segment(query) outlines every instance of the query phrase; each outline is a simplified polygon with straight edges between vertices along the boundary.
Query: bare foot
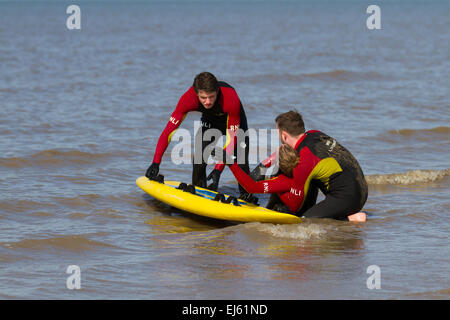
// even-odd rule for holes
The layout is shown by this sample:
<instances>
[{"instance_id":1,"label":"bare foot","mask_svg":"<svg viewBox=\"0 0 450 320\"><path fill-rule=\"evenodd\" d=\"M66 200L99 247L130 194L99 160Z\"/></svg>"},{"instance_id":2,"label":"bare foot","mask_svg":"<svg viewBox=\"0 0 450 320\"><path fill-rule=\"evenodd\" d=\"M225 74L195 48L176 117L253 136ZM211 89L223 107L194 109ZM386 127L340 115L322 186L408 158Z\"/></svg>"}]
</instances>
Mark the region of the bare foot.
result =
<instances>
[{"instance_id":1,"label":"bare foot","mask_svg":"<svg viewBox=\"0 0 450 320\"><path fill-rule=\"evenodd\" d=\"M348 215L348 220L354 222L365 222L367 220L367 216L365 212L360 212L353 214L349 216Z\"/></svg>"}]
</instances>

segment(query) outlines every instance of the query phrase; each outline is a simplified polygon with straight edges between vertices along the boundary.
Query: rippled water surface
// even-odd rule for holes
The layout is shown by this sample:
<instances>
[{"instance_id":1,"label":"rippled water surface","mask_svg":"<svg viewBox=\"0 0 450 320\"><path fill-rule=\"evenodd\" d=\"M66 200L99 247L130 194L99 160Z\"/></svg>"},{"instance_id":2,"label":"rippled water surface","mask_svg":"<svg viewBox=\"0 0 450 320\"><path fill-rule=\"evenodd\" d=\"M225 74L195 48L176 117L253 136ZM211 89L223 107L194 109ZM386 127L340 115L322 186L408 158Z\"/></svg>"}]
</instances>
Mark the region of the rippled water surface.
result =
<instances>
[{"instance_id":1,"label":"rippled water surface","mask_svg":"<svg viewBox=\"0 0 450 320\"><path fill-rule=\"evenodd\" d=\"M449 239L450 183L450 7L448 3L380 2L382 30L366 29L366 3L359 1L335 3L292 2L212 3L97 2L81 1L82 30L66 29L66 3L58 2L0 2L0 299L235 299L450 299ZM151 162L157 139L182 93L190 86L196 73L207 70L234 86L243 102L251 129L273 129L275 116L294 107L303 114L308 129L319 129L335 137L357 157L369 181L368 222L360 224L327 220L309 220L297 225L277 225L257 223L233 224L192 216L156 201L137 187L134 180L143 175ZM172 143L165 154L160 171L169 179L190 182L191 165L171 162ZM66 286L68 265L81 267L81 290L69 290ZM380 266L381 289L367 289L368 266ZM226 168L221 179L221 190L229 194L238 192L232 174ZM193 135L193 124L200 116L192 112L181 126ZM263 205L268 197L260 196Z\"/></svg>"}]
</instances>

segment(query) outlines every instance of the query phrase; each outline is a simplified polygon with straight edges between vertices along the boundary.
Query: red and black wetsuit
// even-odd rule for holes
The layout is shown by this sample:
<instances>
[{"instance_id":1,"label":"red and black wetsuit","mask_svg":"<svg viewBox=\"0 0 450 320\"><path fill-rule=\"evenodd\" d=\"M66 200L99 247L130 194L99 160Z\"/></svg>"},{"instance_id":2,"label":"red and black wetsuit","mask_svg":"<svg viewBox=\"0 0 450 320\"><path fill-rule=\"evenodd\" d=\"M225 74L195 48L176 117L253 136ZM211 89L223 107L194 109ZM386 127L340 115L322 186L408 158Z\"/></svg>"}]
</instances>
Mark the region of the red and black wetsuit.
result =
<instances>
[{"instance_id":1,"label":"red and black wetsuit","mask_svg":"<svg viewBox=\"0 0 450 320\"><path fill-rule=\"evenodd\" d=\"M202 112L201 122L202 126L198 133L203 135L206 130L211 128L220 130L223 135L226 135L226 142L224 148L231 154L237 154L236 147L236 133L239 128L245 131L248 130L247 120L244 109L235 89L223 81L219 81L219 88L217 98L212 108L206 109L199 101L197 94L192 86L183 94L169 120L158 141L153 160L154 163L160 163L163 155L168 146L172 136L184 119L188 112L197 111ZM206 168L207 164L204 160L202 155L200 164L194 162L192 183L197 186L206 187ZM201 148L201 153L203 156L203 150L215 140L204 141L195 137L195 149ZM249 173L248 158L249 145L247 137L243 151L245 154L245 162L242 166L245 172ZM223 172L224 163L218 163L214 168ZM197 145L197 141L202 141L202 146Z\"/></svg>"},{"instance_id":2,"label":"red and black wetsuit","mask_svg":"<svg viewBox=\"0 0 450 320\"><path fill-rule=\"evenodd\" d=\"M230 167L239 182L249 193L276 193L284 204L288 206L291 213L301 216L308 217L341 219L360 211L367 200L368 188L362 171L357 161L350 152L341 145L333 138L319 131L312 130L307 132L300 138L295 147L299 154L300 162L294 170L292 179L282 174L268 180L255 182L235 164ZM326 195L324 200L316 204L318 188Z\"/></svg>"}]
</instances>

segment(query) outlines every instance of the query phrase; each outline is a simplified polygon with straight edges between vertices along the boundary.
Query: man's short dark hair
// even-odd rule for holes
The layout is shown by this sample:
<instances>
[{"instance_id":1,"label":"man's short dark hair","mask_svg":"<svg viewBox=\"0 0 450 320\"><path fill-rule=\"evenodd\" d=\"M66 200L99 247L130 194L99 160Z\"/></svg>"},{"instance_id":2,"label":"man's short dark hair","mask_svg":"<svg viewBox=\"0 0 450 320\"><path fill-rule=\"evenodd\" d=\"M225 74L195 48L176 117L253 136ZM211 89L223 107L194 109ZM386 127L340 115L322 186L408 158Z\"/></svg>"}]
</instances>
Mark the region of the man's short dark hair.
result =
<instances>
[{"instance_id":1,"label":"man's short dark hair","mask_svg":"<svg viewBox=\"0 0 450 320\"><path fill-rule=\"evenodd\" d=\"M275 121L279 129L284 131L293 136L297 136L305 132L305 128L303 120L301 114L296 111L291 110L291 111L281 114L276 117Z\"/></svg>"},{"instance_id":2,"label":"man's short dark hair","mask_svg":"<svg viewBox=\"0 0 450 320\"><path fill-rule=\"evenodd\" d=\"M219 89L219 85L217 80L215 76L211 73L207 72L204 72L200 73L195 77L193 85L194 89L197 93L201 90L201 91L210 92L215 92Z\"/></svg>"}]
</instances>

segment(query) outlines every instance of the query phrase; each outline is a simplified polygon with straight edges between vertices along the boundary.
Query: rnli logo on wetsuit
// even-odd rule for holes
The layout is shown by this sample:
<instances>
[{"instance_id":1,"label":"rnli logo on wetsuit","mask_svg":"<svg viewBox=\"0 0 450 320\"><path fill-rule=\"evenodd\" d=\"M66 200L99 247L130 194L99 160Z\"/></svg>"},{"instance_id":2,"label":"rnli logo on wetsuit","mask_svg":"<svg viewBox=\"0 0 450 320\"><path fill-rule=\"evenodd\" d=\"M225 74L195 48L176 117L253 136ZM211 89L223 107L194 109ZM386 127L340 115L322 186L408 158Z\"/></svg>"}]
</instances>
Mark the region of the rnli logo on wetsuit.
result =
<instances>
[{"instance_id":1,"label":"rnli logo on wetsuit","mask_svg":"<svg viewBox=\"0 0 450 320\"><path fill-rule=\"evenodd\" d=\"M301 191L293 188L291 188L290 192L296 196L301 196Z\"/></svg>"},{"instance_id":2,"label":"rnli logo on wetsuit","mask_svg":"<svg viewBox=\"0 0 450 320\"><path fill-rule=\"evenodd\" d=\"M170 117L169 121L175 125L177 125L179 122L180 121L174 118L175 117Z\"/></svg>"},{"instance_id":3,"label":"rnli logo on wetsuit","mask_svg":"<svg viewBox=\"0 0 450 320\"><path fill-rule=\"evenodd\" d=\"M230 128L231 131L237 131L239 127L238 125L231 125Z\"/></svg>"},{"instance_id":4,"label":"rnli logo on wetsuit","mask_svg":"<svg viewBox=\"0 0 450 320\"><path fill-rule=\"evenodd\" d=\"M206 128L211 128L211 123L201 121L201 127Z\"/></svg>"},{"instance_id":5,"label":"rnli logo on wetsuit","mask_svg":"<svg viewBox=\"0 0 450 320\"><path fill-rule=\"evenodd\" d=\"M269 187L267 182L265 182L263 183L264 193L268 193L269 191Z\"/></svg>"},{"instance_id":6,"label":"rnli logo on wetsuit","mask_svg":"<svg viewBox=\"0 0 450 320\"><path fill-rule=\"evenodd\" d=\"M330 140L327 140L326 145L330 147L329 148L328 151L331 152L332 152L336 145L336 140L333 139L332 143Z\"/></svg>"}]
</instances>

